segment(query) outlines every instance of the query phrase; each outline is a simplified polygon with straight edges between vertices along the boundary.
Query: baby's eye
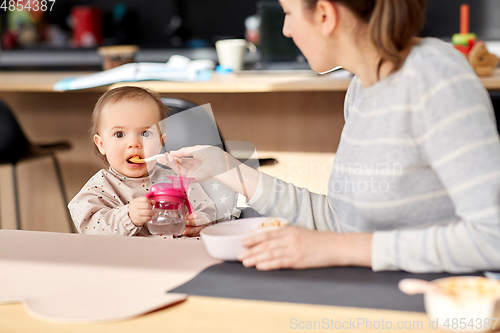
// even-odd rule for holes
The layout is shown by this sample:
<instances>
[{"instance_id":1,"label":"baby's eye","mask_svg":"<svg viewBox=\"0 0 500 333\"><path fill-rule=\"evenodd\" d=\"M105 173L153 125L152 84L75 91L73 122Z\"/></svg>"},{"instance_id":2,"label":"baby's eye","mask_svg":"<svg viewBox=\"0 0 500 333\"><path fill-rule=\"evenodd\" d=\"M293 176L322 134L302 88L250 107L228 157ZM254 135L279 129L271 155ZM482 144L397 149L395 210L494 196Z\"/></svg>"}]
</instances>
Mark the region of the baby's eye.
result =
<instances>
[{"instance_id":1,"label":"baby's eye","mask_svg":"<svg viewBox=\"0 0 500 333\"><path fill-rule=\"evenodd\" d=\"M123 138L125 136L124 132L120 131L117 132L113 135L117 138Z\"/></svg>"},{"instance_id":2,"label":"baby's eye","mask_svg":"<svg viewBox=\"0 0 500 333\"><path fill-rule=\"evenodd\" d=\"M148 137L152 135L152 132L148 130L144 131L141 135L144 137Z\"/></svg>"}]
</instances>

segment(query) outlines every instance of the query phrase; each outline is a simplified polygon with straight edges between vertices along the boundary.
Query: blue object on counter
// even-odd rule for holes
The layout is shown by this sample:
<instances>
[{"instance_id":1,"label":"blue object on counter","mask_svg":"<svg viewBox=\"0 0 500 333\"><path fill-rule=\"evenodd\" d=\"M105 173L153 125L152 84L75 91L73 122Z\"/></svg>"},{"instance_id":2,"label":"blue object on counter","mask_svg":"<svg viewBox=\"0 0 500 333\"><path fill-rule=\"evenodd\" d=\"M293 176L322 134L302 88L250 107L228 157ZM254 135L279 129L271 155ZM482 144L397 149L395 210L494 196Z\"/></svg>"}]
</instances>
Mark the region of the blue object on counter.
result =
<instances>
[{"instance_id":1,"label":"blue object on counter","mask_svg":"<svg viewBox=\"0 0 500 333\"><path fill-rule=\"evenodd\" d=\"M216 73L220 75L224 75L229 74L233 72L231 68L218 65L216 68Z\"/></svg>"},{"instance_id":2,"label":"blue object on counter","mask_svg":"<svg viewBox=\"0 0 500 333\"><path fill-rule=\"evenodd\" d=\"M500 271L485 271L484 274L487 278L500 280Z\"/></svg>"},{"instance_id":3,"label":"blue object on counter","mask_svg":"<svg viewBox=\"0 0 500 333\"><path fill-rule=\"evenodd\" d=\"M200 70L197 72L196 81L210 81L212 77L213 71L214 70L205 69L204 70Z\"/></svg>"}]
</instances>

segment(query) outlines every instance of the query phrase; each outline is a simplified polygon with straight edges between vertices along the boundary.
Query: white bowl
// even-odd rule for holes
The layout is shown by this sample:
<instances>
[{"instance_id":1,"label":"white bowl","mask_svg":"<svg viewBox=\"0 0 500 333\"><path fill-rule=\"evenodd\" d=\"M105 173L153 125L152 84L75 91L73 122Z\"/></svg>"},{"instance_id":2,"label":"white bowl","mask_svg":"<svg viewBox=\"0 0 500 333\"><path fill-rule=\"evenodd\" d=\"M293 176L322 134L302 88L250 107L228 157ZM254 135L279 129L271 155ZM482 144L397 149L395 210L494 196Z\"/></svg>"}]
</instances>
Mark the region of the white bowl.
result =
<instances>
[{"instance_id":1,"label":"white bowl","mask_svg":"<svg viewBox=\"0 0 500 333\"><path fill-rule=\"evenodd\" d=\"M481 277L471 277L453 277L437 279L432 282L443 288L448 293L427 292L424 296L425 309L432 322L443 330L457 332L487 332L500 329L500 281ZM496 324L495 328L492 327Z\"/></svg>"},{"instance_id":2,"label":"white bowl","mask_svg":"<svg viewBox=\"0 0 500 333\"><path fill-rule=\"evenodd\" d=\"M279 228L290 224L286 219L281 218L257 217L219 223L205 228L199 233L205 245L209 254L214 257L219 259L231 261L237 260L237 255L245 249L242 244L242 240L247 237L258 232Z\"/></svg>"}]
</instances>

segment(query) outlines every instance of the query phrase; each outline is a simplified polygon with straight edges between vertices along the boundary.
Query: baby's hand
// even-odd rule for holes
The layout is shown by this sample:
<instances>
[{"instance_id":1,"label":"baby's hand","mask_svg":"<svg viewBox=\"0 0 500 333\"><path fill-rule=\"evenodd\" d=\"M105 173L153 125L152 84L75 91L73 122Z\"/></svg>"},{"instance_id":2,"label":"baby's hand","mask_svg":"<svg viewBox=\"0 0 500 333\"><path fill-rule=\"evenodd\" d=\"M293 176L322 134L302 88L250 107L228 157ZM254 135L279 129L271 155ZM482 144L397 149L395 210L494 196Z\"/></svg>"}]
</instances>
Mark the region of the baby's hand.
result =
<instances>
[{"instance_id":1,"label":"baby's hand","mask_svg":"<svg viewBox=\"0 0 500 333\"><path fill-rule=\"evenodd\" d=\"M154 201L153 201L146 197L141 197L134 199L130 202L129 207L129 216L131 220L135 225L139 227L143 226L146 222L150 221L153 215L153 209Z\"/></svg>"},{"instance_id":2,"label":"baby's hand","mask_svg":"<svg viewBox=\"0 0 500 333\"><path fill-rule=\"evenodd\" d=\"M195 211L187 216L186 219L186 228L183 233L184 236L192 237L199 236L200 231L205 227L211 223L200 225L199 224L206 222L206 218L205 217L202 213L198 212Z\"/></svg>"}]
</instances>

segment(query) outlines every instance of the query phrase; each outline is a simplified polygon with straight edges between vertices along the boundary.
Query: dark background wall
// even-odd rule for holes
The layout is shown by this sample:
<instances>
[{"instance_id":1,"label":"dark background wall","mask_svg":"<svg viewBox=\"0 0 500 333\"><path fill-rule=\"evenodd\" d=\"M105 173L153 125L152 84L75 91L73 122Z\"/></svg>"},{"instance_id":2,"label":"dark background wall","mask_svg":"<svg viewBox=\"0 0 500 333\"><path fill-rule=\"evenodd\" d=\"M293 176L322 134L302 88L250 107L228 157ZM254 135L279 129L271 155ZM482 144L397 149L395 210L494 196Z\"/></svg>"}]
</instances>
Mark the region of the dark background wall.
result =
<instances>
[{"instance_id":1,"label":"dark background wall","mask_svg":"<svg viewBox=\"0 0 500 333\"><path fill-rule=\"evenodd\" d=\"M52 12L46 12L44 18L48 23L56 24L65 30L70 31L67 21L71 7L80 5L95 6L100 7L104 14L104 36L110 38L113 34L112 8L117 4L121 3L126 4L129 14L127 18L127 26L122 28L127 30L128 35L143 47L168 47L173 33L180 35L184 41L192 39L201 39L213 44L215 39L227 37L244 38L244 19L256 13L256 0L116 0L56 0ZM174 33L169 32L169 24L175 15L182 17L182 27ZM0 10L0 15L5 16L5 12ZM2 19L3 26L6 20Z\"/></svg>"},{"instance_id":2,"label":"dark background wall","mask_svg":"<svg viewBox=\"0 0 500 333\"><path fill-rule=\"evenodd\" d=\"M500 40L500 0L428 0L428 7L426 19L426 24L423 31L423 35L428 35L451 40L452 33L458 33L460 25L460 12L459 8L462 3L467 3L470 7L470 31L476 33L479 39L488 40Z\"/></svg>"},{"instance_id":3,"label":"dark background wall","mask_svg":"<svg viewBox=\"0 0 500 333\"><path fill-rule=\"evenodd\" d=\"M217 39L224 38L244 38L244 19L256 12L256 0L101 0L57 0L51 12L46 12L46 20L51 23L55 23L69 32L67 21L71 6L82 5L91 5L100 6L105 14L104 34L110 44L115 43L111 39L117 28L113 26L111 16L112 8L119 2L124 3L130 11L125 26L120 28L126 30L130 42L139 44L142 48L159 48L175 46L171 42L174 34L182 38L183 46L212 46ZM500 40L500 0L429 0L426 23L422 36L434 36L450 40L452 34L459 31L459 7L461 3L468 3L471 7L471 32L476 32L481 40ZM177 15L182 16L182 26L176 32L172 31L171 19ZM5 12L0 11L0 18L5 26ZM203 43L188 45L193 39L199 40Z\"/></svg>"}]
</instances>

